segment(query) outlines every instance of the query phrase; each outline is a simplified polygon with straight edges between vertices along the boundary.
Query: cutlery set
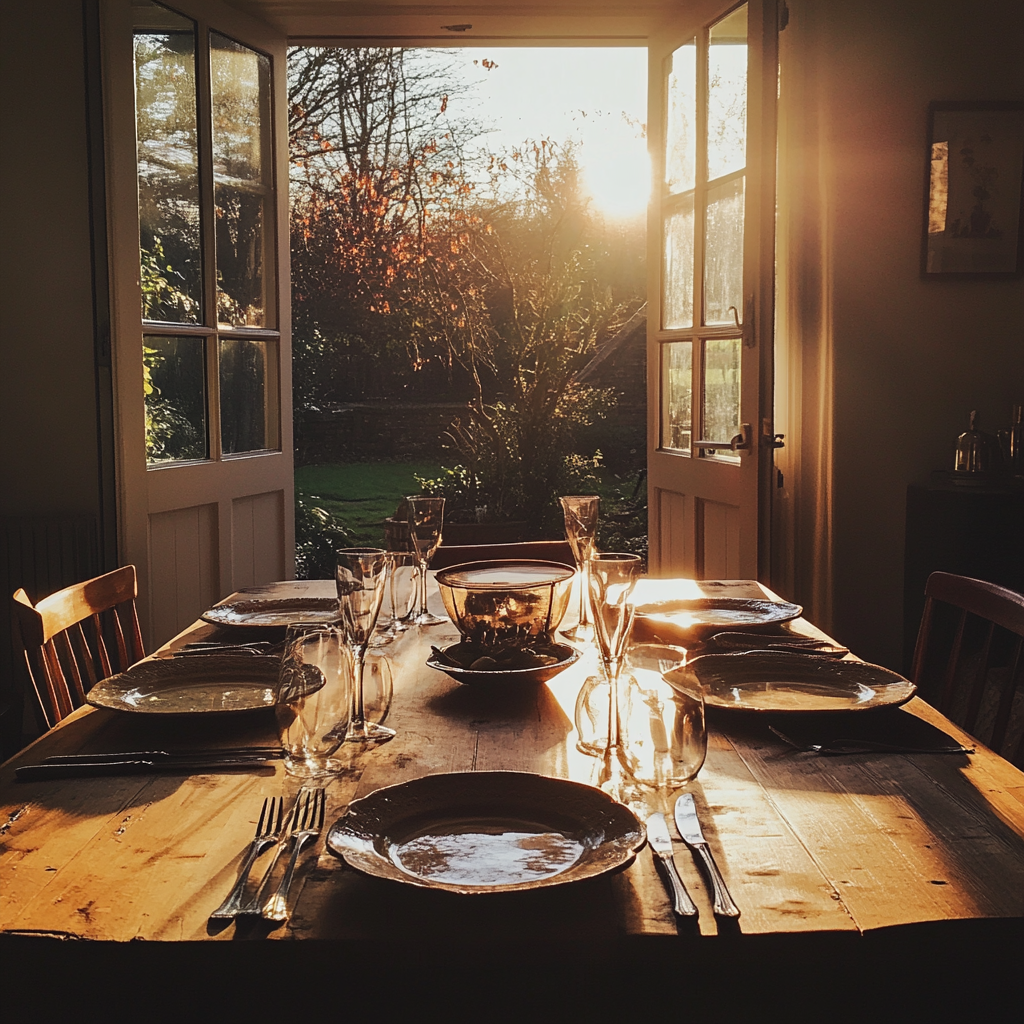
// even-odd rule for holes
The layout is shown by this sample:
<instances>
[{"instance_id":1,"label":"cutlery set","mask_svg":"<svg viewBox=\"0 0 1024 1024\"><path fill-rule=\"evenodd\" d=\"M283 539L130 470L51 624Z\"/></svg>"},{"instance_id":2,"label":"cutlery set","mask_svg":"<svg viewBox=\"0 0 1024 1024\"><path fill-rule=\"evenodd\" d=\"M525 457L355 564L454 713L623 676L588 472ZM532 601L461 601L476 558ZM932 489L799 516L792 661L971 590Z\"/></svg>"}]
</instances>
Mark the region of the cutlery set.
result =
<instances>
[{"instance_id":1,"label":"cutlery set","mask_svg":"<svg viewBox=\"0 0 1024 1024\"><path fill-rule=\"evenodd\" d=\"M288 814L284 815L284 798L265 798L254 836L240 869L238 879L226 899L210 916L211 921L250 916L260 916L267 921L282 922L288 918L287 902L299 854L322 833L325 816L326 794L324 787L301 790ZM274 856L261 881L248 900L243 897L252 868L257 859L273 846ZM289 855L287 867L275 891L266 897L278 860L286 850Z\"/></svg>"},{"instance_id":2,"label":"cutlery set","mask_svg":"<svg viewBox=\"0 0 1024 1024\"><path fill-rule=\"evenodd\" d=\"M711 885L713 894L713 911L716 917L738 918L741 912L732 899L702 831L692 794L682 794L675 803L674 819L681 838L700 859ZM672 842L664 815L658 811L647 818L647 836L658 863L662 865L666 876L667 887L672 898L674 911L679 917L695 918L699 911L687 891L673 859Z\"/></svg>"}]
</instances>

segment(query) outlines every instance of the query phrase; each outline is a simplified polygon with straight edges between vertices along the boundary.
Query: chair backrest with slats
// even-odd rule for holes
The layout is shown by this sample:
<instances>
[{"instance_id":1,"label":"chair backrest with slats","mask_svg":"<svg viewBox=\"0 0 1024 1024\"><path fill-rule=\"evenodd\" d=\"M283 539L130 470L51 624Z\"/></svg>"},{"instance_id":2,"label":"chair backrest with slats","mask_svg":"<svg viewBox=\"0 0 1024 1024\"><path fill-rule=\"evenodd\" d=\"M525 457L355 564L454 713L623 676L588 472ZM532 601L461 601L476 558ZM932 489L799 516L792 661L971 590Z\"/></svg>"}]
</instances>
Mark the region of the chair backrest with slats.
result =
<instances>
[{"instance_id":1,"label":"chair backrest with slats","mask_svg":"<svg viewBox=\"0 0 1024 1024\"><path fill-rule=\"evenodd\" d=\"M136 608L137 584L135 566L127 566L85 582L68 587L41 600L34 606L22 588L14 594L14 608L28 671L47 727L52 727L85 702L86 692L99 680L126 669L145 656Z\"/></svg>"},{"instance_id":2,"label":"chair backrest with slats","mask_svg":"<svg viewBox=\"0 0 1024 1024\"><path fill-rule=\"evenodd\" d=\"M445 546L443 543L436 551L430 565L433 570L473 561L504 559L526 559L556 561L574 567L575 563L571 548L566 540L543 540L513 543Z\"/></svg>"},{"instance_id":3,"label":"chair backrest with slats","mask_svg":"<svg viewBox=\"0 0 1024 1024\"><path fill-rule=\"evenodd\" d=\"M1024 595L987 582L937 571L927 580L925 606L916 644L912 675L923 696L958 724L1017 765L1024 765L1024 731L1015 736L1024 721Z\"/></svg>"}]
</instances>

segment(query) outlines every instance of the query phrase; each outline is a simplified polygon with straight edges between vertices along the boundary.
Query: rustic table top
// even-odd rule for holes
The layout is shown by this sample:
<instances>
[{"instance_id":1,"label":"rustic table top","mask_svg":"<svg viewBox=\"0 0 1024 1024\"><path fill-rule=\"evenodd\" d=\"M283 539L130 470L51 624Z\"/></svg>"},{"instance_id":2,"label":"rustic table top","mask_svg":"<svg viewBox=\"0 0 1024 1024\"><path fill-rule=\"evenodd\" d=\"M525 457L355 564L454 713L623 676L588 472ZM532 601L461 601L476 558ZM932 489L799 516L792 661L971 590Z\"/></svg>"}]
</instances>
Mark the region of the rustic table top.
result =
<instances>
[{"instance_id":1,"label":"rustic table top","mask_svg":"<svg viewBox=\"0 0 1024 1024\"><path fill-rule=\"evenodd\" d=\"M144 716L84 707L0 769L0 934L46 934L121 941L136 939L225 941L247 928L247 937L413 942L453 935L463 942L557 941L586 943L681 934L648 847L623 871L572 885L503 896L459 897L362 876L319 847L302 865L287 925L212 923L207 918L232 886L265 797L298 790L279 762L271 768L189 776L159 775L17 783L13 768L57 753L268 744L276 739L270 712L151 722ZM828 757L799 752L771 734L761 718L723 713L710 717L708 761L690 786L716 859L742 912L737 931L744 937L805 933L857 933L930 922L1024 917L1024 774L980 745L969 754L864 754ZM393 741L363 754L328 790L328 822L340 817L350 800L391 784L445 771L518 770L589 782L596 762L576 751L572 712L581 683L598 669L594 651L544 686L503 695L461 685L424 665L430 646L458 640L453 626L410 631L383 651L394 666ZM706 937L718 931L706 885L685 845L675 840L676 862L700 912L699 932ZM968 745L974 742L917 697L898 713L919 716ZM734 596L764 596L756 584L736 583L713 591ZM290 593L330 593L331 583L280 585ZM223 636L225 631L199 622L182 637ZM800 634L823 635L801 619L789 627ZM701 585L680 581L680 593L695 594Z\"/></svg>"}]
</instances>

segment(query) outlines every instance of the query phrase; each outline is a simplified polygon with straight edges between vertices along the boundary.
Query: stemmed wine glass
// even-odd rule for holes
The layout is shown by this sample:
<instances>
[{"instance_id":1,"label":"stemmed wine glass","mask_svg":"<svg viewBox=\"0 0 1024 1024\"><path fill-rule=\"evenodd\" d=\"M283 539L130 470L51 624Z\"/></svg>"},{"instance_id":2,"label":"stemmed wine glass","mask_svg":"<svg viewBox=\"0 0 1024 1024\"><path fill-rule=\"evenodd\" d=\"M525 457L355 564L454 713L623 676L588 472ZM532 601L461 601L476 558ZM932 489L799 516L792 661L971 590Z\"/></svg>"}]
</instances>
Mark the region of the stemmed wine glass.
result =
<instances>
[{"instance_id":1,"label":"stemmed wine glass","mask_svg":"<svg viewBox=\"0 0 1024 1024\"><path fill-rule=\"evenodd\" d=\"M409 520L410 536L419 564L418 587L418 611L412 621L415 625L426 626L445 623L450 620L430 614L427 609L427 571L429 563L441 541L445 498L441 497L425 496L409 496L407 500L409 505Z\"/></svg>"},{"instance_id":2,"label":"stemmed wine glass","mask_svg":"<svg viewBox=\"0 0 1024 1024\"><path fill-rule=\"evenodd\" d=\"M367 721L364 710L363 675L365 653L376 623L385 592L388 575L387 552L378 548L351 548L338 551L336 580L342 631L353 658L353 701L351 721L345 739L349 741L360 743L387 741L395 736L395 731L382 725Z\"/></svg>"},{"instance_id":3,"label":"stemmed wine glass","mask_svg":"<svg viewBox=\"0 0 1024 1024\"><path fill-rule=\"evenodd\" d=\"M580 588L580 608L578 625L562 633L566 638L574 641L587 642L593 638L593 628L588 619L589 589L589 561L594 549L598 522L599 496L564 496L559 499L563 509L566 538L571 546L577 566L582 576Z\"/></svg>"},{"instance_id":4,"label":"stemmed wine glass","mask_svg":"<svg viewBox=\"0 0 1024 1024\"><path fill-rule=\"evenodd\" d=\"M369 646L375 648L386 646L395 640L410 627L409 621L414 612L414 604L418 591L418 574L417 559L414 553L405 551L387 551L389 581L386 589L384 629L379 628L383 623L378 619L378 630L371 640Z\"/></svg>"},{"instance_id":5,"label":"stemmed wine glass","mask_svg":"<svg viewBox=\"0 0 1024 1024\"><path fill-rule=\"evenodd\" d=\"M634 796L637 784L630 758L623 743L618 693L619 681L627 642L631 629L635 611L632 594L643 564L640 556L628 553L594 553L590 557L588 580L595 630L609 691L608 736L603 750L597 779L599 787L624 804Z\"/></svg>"}]
</instances>

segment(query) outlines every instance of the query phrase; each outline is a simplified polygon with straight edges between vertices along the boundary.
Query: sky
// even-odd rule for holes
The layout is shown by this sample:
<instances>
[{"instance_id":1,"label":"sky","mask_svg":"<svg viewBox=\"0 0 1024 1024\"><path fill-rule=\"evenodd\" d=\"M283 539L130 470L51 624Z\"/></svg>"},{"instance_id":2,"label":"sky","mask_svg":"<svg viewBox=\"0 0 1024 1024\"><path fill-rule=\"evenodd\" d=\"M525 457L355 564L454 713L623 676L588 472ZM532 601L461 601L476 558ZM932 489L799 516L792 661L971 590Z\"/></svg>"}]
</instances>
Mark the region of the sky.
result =
<instances>
[{"instance_id":1,"label":"sky","mask_svg":"<svg viewBox=\"0 0 1024 1024\"><path fill-rule=\"evenodd\" d=\"M570 139L577 143L585 184L597 207L609 218L631 218L645 213L649 191L650 171L644 127L646 123L647 48L531 48L470 47L445 51L443 60L455 62L455 72L468 87L464 96L453 90L448 113L455 118L464 113L488 128L480 143L490 151L508 151L529 139L549 138L559 143ZM486 68L484 60L496 66Z\"/></svg>"}]
</instances>

